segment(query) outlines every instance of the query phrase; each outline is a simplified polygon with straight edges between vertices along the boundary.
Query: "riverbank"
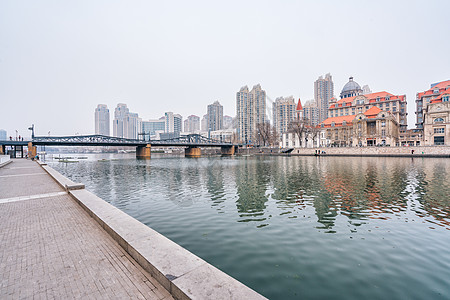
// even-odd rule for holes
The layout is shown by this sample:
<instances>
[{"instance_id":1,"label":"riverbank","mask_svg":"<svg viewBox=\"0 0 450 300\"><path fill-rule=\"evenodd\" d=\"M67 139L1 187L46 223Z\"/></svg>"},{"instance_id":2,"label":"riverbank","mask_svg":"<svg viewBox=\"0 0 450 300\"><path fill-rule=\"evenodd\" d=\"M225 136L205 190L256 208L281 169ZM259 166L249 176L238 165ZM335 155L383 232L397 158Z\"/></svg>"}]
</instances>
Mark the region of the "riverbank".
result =
<instances>
[{"instance_id":1,"label":"riverbank","mask_svg":"<svg viewBox=\"0 0 450 300\"><path fill-rule=\"evenodd\" d=\"M264 297L175 243L86 190L83 184L74 183L44 163L40 163L41 167L68 195L86 211L89 216L99 224L103 231L113 239L128 256L146 272L164 289L168 291L173 298L178 299L265 299ZM35 163L25 161L34 165Z\"/></svg>"}]
</instances>

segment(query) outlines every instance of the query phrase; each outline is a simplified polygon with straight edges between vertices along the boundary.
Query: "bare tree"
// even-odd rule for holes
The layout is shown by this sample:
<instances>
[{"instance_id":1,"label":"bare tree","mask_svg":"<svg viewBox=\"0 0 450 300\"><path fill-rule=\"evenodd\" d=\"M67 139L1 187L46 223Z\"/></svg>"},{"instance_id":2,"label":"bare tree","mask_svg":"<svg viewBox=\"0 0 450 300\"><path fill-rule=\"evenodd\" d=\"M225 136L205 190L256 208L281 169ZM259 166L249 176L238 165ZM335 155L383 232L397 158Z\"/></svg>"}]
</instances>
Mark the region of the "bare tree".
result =
<instances>
[{"instance_id":1,"label":"bare tree","mask_svg":"<svg viewBox=\"0 0 450 300\"><path fill-rule=\"evenodd\" d=\"M316 142L315 144L317 137L318 139L321 129L319 126L312 126L310 127L309 128L309 135L312 139L313 145L314 148L316 144Z\"/></svg>"},{"instance_id":2,"label":"bare tree","mask_svg":"<svg viewBox=\"0 0 450 300\"><path fill-rule=\"evenodd\" d=\"M272 133L272 129L270 123L264 122L262 123L260 123L256 124L256 137L259 145L265 146L269 144L271 139Z\"/></svg>"},{"instance_id":3,"label":"bare tree","mask_svg":"<svg viewBox=\"0 0 450 300\"><path fill-rule=\"evenodd\" d=\"M288 132L294 134L294 138L297 136L301 147L302 145L302 138L305 133L306 135L309 125L309 120L305 119L301 119L297 120L294 120L289 123L288 128Z\"/></svg>"}]
</instances>

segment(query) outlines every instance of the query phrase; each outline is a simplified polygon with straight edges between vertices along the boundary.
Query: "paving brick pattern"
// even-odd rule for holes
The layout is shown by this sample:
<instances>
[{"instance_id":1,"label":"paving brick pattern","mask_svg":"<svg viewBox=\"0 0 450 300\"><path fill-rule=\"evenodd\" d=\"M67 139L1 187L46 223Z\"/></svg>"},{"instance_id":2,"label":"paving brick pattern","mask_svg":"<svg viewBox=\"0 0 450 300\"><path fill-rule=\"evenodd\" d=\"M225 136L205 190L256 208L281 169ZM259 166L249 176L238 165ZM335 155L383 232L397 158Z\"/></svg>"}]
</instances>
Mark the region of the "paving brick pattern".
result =
<instances>
[{"instance_id":1,"label":"paving brick pattern","mask_svg":"<svg viewBox=\"0 0 450 300\"><path fill-rule=\"evenodd\" d=\"M133 260L70 196L60 194L55 196L0 203L0 299L149 299L172 299L171 295ZM48 182L49 175L43 175L39 188L30 187L29 176L0 177L0 199L10 197L23 196L25 191L30 195L36 195L39 190L46 193L62 191L52 179ZM24 160L16 160L6 167L0 169L0 176L18 175L17 170L25 174L42 170L36 163ZM19 166L31 166L31 168L12 169Z\"/></svg>"}]
</instances>

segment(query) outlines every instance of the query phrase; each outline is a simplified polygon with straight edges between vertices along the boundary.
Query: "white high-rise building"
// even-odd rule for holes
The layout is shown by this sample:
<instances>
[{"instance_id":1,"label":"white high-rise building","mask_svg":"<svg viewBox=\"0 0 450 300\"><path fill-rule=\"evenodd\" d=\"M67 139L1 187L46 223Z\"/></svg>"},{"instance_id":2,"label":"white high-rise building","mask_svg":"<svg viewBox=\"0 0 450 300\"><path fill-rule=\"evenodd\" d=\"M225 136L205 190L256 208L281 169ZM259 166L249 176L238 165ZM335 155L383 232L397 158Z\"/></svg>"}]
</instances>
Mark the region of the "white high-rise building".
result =
<instances>
[{"instance_id":1,"label":"white high-rise building","mask_svg":"<svg viewBox=\"0 0 450 300\"><path fill-rule=\"evenodd\" d=\"M173 112L166 112L165 115L165 133L173 133L178 134L183 131L182 130L182 116L178 114L174 114Z\"/></svg>"},{"instance_id":2,"label":"white high-rise building","mask_svg":"<svg viewBox=\"0 0 450 300\"><path fill-rule=\"evenodd\" d=\"M214 102L214 103L207 106L208 125L207 123L208 129L209 130L213 131L220 130L223 128L223 106L217 101Z\"/></svg>"},{"instance_id":3,"label":"white high-rise building","mask_svg":"<svg viewBox=\"0 0 450 300\"><path fill-rule=\"evenodd\" d=\"M204 132L208 131L208 115L206 114L204 115L203 116L201 122L201 131L205 131Z\"/></svg>"},{"instance_id":4,"label":"white high-rise building","mask_svg":"<svg viewBox=\"0 0 450 300\"><path fill-rule=\"evenodd\" d=\"M288 130L289 123L296 119L297 114L296 109L297 105L293 96L289 96L285 98L283 97L278 97L273 104L273 124L277 133L281 137L283 133L287 132Z\"/></svg>"},{"instance_id":5,"label":"white high-rise building","mask_svg":"<svg viewBox=\"0 0 450 300\"><path fill-rule=\"evenodd\" d=\"M314 100L309 100L308 102L307 100L303 106L303 115L304 119L310 120L309 121L312 126L317 126L319 123L319 110Z\"/></svg>"},{"instance_id":6,"label":"white high-rise building","mask_svg":"<svg viewBox=\"0 0 450 300\"><path fill-rule=\"evenodd\" d=\"M314 95L317 106L319 110L319 123L328 118L328 111L330 99L333 98L334 92L334 85L332 79L332 77L329 72L324 78L321 76L315 81L314 86Z\"/></svg>"},{"instance_id":7,"label":"white high-rise building","mask_svg":"<svg viewBox=\"0 0 450 300\"><path fill-rule=\"evenodd\" d=\"M110 115L109 110L106 105L102 104L99 104L95 110L95 134L109 136L110 134Z\"/></svg>"},{"instance_id":8,"label":"white high-rise building","mask_svg":"<svg viewBox=\"0 0 450 300\"><path fill-rule=\"evenodd\" d=\"M130 113L129 109L128 109L126 104L119 103L116 108L114 113L113 126L113 136L122 138L133 139L137 139L139 131L141 119L139 118L137 113Z\"/></svg>"},{"instance_id":9,"label":"white high-rise building","mask_svg":"<svg viewBox=\"0 0 450 300\"><path fill-rule=\"evenodd\" d=\"M236 95L236 102L237 132L238 137L240 141L246 144L252 144L256 142L256 130L257 124L267 122L266 109L266 92L261 88L260 84L256 84L250 92L247 86L242 87Z\"/></svg>"}]
</instances>

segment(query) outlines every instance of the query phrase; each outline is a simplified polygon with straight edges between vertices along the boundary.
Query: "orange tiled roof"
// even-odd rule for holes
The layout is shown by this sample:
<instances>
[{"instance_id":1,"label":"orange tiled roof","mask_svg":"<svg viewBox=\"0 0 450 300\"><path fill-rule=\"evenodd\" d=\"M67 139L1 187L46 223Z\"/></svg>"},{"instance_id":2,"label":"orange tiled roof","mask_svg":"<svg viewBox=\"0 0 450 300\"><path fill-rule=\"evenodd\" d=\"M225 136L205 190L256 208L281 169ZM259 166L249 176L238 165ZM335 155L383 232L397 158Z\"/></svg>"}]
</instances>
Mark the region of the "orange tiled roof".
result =
<instances>
[{"instance_id":1,"label":"orange tiled roof","mask_svg":"<svg viewBox=\"0 0 450 300\"><path fill-rule=\"evenodd\" d=\"M370 118L370 117L378 115L378 114L381 110L381 109L375 106L372 106L370 109L365 112L364 111L364 115L365 115Z\"/></svg>"},{"instance_id":2,"label":"orange tiled roof","mask_svg":"<svg viewBox=\"0 0 450 300\"><path fill-rule=\"evenodd\" d=\"M436 84L436 85L429 89L423 92L418 93L418 97L419 99L427 95L432 95L434 92L434 90L438 89L440 94L441 93L450 90L450 88L447 87L450 86L450 80L446 80L448 81L443 81Z\"/></svg>"},{"instance_id":3,"label":"orange tiled roof","mask_svg":"<svg viewBox=\"0 0 450 300\"><path fill-rule=\"evenodd\" d=\"M348 123L351 123L355 117L355 115L346 115L348 116L344 116L332 117L328 118L321 123L322 124L324 124L324 127L330 127L333 122L335 123L335 126L342 126L344 120L345 121Z\"/></svg>"}]
</instances>

